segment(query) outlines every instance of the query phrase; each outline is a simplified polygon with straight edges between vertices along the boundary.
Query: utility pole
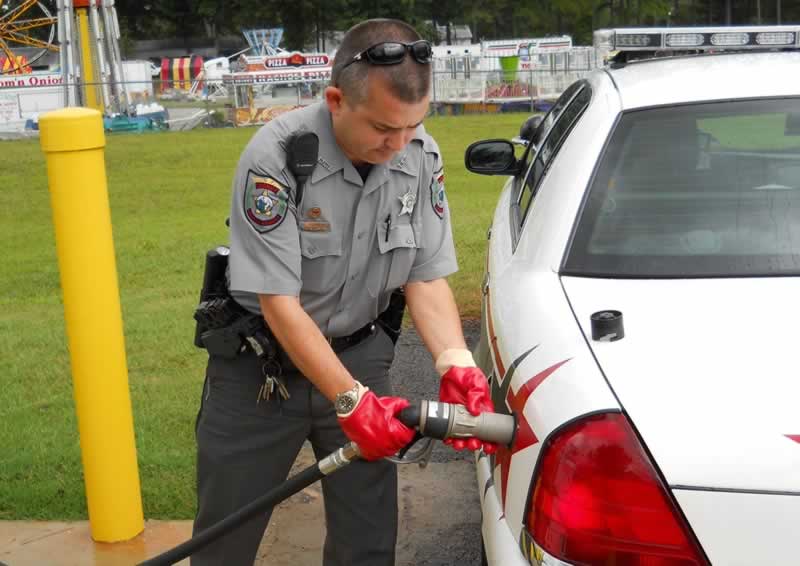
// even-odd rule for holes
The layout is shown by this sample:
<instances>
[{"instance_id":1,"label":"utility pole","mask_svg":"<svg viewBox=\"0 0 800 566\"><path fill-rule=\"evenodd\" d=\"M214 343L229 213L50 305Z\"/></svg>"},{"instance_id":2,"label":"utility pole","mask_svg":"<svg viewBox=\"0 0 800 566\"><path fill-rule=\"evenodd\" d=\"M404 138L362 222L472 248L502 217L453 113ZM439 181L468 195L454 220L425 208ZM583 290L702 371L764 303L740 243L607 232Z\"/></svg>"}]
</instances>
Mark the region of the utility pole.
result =
<instances>
[{"instance_id":1,"label":"utility pole","mask_svg":"<svg viewBox=\"0 0 800 566\"><path fill-rule=\"evenodd\" d=\"M782 0L777 0L776 5L777 22L777 26L781 24L781 4Z\"/></svg>"}]
</instances>

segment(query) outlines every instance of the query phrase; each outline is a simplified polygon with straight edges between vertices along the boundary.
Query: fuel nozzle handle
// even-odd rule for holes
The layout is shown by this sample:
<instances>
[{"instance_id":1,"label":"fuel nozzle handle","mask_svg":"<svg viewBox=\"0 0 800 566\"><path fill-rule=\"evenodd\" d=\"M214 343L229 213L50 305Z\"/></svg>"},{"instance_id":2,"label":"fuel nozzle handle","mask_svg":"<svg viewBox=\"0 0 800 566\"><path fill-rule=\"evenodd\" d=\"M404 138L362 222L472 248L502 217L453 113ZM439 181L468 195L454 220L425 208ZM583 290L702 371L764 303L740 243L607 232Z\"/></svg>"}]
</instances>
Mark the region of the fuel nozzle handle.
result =
<instances>
[{"instance_id":1,"label":"fuel nozzle handle","mask_svg":"<svg viewBox=\"0 0 800 566\"><path fill-rule=\"evenodd\" d=\"M401 411L397 418L407 426L417 428L423 436L439 439L472 437L488 442L496 443L502 445L510 445L513 438L516 426L514 417L510 415L486 412L474 417L463 405L452 404L434 401L422 400L417 406L413 405Z\"/></svg>"}]
</instances>

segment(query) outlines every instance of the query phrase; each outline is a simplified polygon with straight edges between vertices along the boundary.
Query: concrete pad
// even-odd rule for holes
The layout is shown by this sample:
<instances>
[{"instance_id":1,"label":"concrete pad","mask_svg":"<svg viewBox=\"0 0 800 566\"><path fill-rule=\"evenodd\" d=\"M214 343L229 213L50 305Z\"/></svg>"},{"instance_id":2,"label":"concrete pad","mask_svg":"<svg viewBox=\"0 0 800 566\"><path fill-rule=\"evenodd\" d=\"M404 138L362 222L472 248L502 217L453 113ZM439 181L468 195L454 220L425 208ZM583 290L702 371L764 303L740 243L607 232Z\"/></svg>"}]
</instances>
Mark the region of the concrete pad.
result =
<instances>
[{"instance_id":1,"label":"concrete pad","mask_svg":"<svg viewBox=\"0 0 800 566\"><path fill-rule=\"evenodd\" d=\"M173 547L191 536L191 521L146 521L144 531L132 540L115 543L100 543L92 540L88 521L70 522L1 521L0 526L0 561L10 566L111 566L136 564ZM181 565L188 565L187 559Z\"/></svg>"}]
</instances>

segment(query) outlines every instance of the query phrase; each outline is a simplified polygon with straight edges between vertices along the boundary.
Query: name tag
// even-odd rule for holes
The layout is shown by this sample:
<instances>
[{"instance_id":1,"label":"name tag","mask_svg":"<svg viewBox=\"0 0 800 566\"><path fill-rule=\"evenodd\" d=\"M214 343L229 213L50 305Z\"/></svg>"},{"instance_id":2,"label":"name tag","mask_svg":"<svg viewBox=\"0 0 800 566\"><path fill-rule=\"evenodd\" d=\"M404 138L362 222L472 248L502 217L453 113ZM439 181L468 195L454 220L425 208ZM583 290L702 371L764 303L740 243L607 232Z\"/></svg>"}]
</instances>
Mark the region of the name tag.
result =
<instances>
[{"instance_id":1,"label":"name tag","mask_svg":"<svg viewBox=\"0 0 800 566\"><path fill-rule=\"evenodd\" d=\"M300 229L304 231L315 232L329 232L331 229L330 223L323 221L301 221L299 225Z\"/></svg>"}]
</instances>

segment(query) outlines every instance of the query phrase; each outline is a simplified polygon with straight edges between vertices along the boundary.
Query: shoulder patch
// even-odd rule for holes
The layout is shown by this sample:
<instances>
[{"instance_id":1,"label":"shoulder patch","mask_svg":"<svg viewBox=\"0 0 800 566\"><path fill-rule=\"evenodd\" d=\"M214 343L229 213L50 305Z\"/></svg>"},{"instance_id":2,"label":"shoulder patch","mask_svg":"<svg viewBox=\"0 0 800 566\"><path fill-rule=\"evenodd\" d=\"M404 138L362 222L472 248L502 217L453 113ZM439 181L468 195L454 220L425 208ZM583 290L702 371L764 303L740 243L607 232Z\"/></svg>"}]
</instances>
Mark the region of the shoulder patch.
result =
<instances>
[{"instance_id":1,"label":"shoulder patch","mask_svg":"<svg viewBox=\"0 0 800 566\"><path fill-rule=\"evenodd\" d=\"M244 213L251 225L260 233L266 233L278 227L288 213L288 192L286 188L273 178L256 175L253 171L249 170L244 193Z\"/></svg>"},{"instance_id":2,"label":"shoulder patch","mask_svg":"<svg viewBox=\"0 0 800 566\"><path fill-rule=\"evenodd\" d=\"M435 173L431 181L430 189L431 193L431 201L432 207L435 213L440 219L444 217L445 195L444 176L443 169Z\"/></svg>"}]
</instances>

